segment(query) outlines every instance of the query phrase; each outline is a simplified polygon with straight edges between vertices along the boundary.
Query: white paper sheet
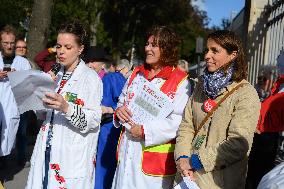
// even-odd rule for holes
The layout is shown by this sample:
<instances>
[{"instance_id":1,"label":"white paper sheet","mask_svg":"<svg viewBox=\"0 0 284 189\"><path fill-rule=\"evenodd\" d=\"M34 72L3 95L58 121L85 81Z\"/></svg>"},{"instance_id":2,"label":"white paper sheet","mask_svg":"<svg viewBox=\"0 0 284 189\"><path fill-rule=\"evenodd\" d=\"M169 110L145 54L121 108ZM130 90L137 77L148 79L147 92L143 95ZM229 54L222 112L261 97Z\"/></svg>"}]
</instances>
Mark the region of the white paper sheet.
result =
<instances>
[{"instance_id":1,"label":"white paper sheet","mask_svg":"<svg viewBox=\"0 0 284 189\"><path fill-rule=\"evenodd\" d=\"M133 115L132 120L134 123L142 125L147 122L157 118L166 118L173 110L173 105L169 97L162 92L154 85L148 81L143 77L136 77L132 82L129 87L127 96L126 101L126 105L131 111ZM124 126L129 129L131 127L125 122Z\"/></svg>"},{"instance_id":2,"label":"white paper sheet","mask_svg":"<svg viewBox=\"0 0 284 189\"><path fill-rule=\"evenodd\" d=\"M189 178L187 177L183 177L183 181L174 187L174 189L200 189L196 183Z\"/></svg>"},{"instance_id":3,"label":"white paper sheet","mask_svg":"<svg viewBox=\"0 0 284 189\"><path fill-rule=\"evenodd\" d=\"M8 73L8 77L11 85L12 91L14 95L20 114L21 114L29 110L45 110L46 108L43 104L42 99L44 95L45 92L54 92L55 88L55 82L51 79L50 75L41 71L35 70L26 70L24 71L17 71Z\"/></svg>"}]
</instances>

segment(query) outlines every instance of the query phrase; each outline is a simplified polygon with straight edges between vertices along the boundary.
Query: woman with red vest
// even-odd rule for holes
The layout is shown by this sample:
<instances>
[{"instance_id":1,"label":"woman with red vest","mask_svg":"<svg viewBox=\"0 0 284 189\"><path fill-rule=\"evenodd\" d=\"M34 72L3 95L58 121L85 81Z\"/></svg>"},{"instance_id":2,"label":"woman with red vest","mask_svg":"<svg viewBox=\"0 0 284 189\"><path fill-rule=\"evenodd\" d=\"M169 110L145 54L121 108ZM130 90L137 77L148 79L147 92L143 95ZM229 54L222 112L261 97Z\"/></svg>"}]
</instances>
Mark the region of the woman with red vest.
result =
<instances>
[{"instance_id":1,"label":"woman with red vest","mask_svg":"<svg viewBox=\"0 0 284 189\"><path fill-rule=\"evenodd\" d=\"M176 132L181 121L183 111L189 96L189 87L186 73L177 68L179 51L178 48L180 41L177 35L167 27L153 27L148 33L145 48L145 55L146 53L145 63L135 69L125 85L119 100L118 108L115 112L115 126L120 126L120 123L129 123L130 128L125 130L121 135L120 142L118 146L118 164L114 178L112 188L115 189L143 189L147 188L164 189L171 189L173 185L174 176L176 172L173 154L175 143ZM158 118L151 121L147 121L141 125L132 122L132 112L125 104L125 100L130 93L129 87L134 79L140 78L146 79L157 88L168 96L168 100L173 104L173 110L166 118L162 119Z\"/></svg>"}]
</instances>

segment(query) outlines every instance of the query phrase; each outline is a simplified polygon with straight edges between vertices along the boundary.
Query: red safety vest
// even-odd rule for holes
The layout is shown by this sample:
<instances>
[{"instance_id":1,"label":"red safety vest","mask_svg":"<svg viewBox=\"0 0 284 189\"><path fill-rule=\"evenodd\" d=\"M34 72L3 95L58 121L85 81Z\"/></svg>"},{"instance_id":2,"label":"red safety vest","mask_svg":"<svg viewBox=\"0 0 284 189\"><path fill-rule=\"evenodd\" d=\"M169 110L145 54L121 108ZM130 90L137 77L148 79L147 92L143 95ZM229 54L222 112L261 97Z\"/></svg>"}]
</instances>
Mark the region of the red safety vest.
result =
<instances>
[{"instance_id":1,"label":"red safety vest","mask_svg":"<svg viewBox=\"0 0 284 189\"><path fill-rule=\"evenodd\" d=\"M159 176L161 177L172 176L176 174L176 167L174 158L175 138L173 140L165 144L158 145L146 147L142 145L142 163L141 167L144 174L152 176ZM172 99L173 99L178 88L179 84L187 78L187 74L179 69L172 67L166 67L155 77L161 77L166 79L165 83L161 86L160 90ZM139 72L142 72L146 78L148 73L144 65L143 65L136 68L133 72L130 78L128 86L132 83L133 80Z\"/></svg>"}]
</instances>

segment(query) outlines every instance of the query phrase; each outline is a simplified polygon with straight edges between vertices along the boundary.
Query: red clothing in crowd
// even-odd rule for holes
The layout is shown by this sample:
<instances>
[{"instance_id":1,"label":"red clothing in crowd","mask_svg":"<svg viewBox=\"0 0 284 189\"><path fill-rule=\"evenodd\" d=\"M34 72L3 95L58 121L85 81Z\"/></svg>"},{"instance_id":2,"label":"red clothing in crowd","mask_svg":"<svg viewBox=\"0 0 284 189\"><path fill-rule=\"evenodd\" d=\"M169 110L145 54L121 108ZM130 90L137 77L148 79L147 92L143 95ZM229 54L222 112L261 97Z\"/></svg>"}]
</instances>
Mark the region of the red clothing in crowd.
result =
<instances>
[{"instance_id":1,"label":"red clothing in crowd","mask_svg":"<svg viewBox=\"0 0 284 189\"><path fill-rule=\"evenodd\" d=\"M38 53L34 59L34 60L39 67L45 72L46 72L50 71L52 66L56 61L55 59L53 60L50 58L49 57L51 54L49 50L47 49L44 50Z\"/></svg>"},{"instance_id":2,"label":"red clothing in crowd","mask_svg":"<svg viewBox=\"0 0 284 189\"><path fill-rule=\"evenodd\" d=\"M261 106L260 117L258 123L257 129L261 132L279 132L284 131L284 92L282 92L278 93L280 89L279 88L281 84L284 84L284 75L283 75L279 78L278 78L276 82L275 82L271 91L272 94L262 102Z\"/></svg>"}]
</instances>

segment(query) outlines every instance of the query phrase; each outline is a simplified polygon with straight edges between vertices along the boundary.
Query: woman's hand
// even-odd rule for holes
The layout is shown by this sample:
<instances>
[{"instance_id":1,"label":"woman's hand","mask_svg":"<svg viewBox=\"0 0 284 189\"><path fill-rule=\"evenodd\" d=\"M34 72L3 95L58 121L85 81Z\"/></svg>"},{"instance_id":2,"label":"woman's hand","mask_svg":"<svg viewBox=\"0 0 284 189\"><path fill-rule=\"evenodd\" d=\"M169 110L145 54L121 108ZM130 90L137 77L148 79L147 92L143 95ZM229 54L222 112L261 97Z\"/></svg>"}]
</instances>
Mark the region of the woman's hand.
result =
<instances>
[{"instance_id":1,"label":"woman's hand","mask_svg":"<svg viewBox=\"0 0 284 189\"><path fill-rule=\"evenodd\" d=\"M48 72L48 73L51 77L54 82L57 78L57 76L51 71Z\"/></svg>"},{"instance_id":2,"label":"woman's hand","mask_svg":"<svg viewBox=\"0 0 284 189\"><path fill-rule=\"evenodd\" d=\"M128 131L129 131L130 135L134 138L138 139L142 139L144 138L142 130L142 125L135 124L131 122L129 122L129 123L131 127Z\"/></svg>"},{"instance_id":3,"label":"woman's hand","mask_svg":"<svg viewBox=\"0 0 284 189\"><path fill-rule=\"evenodd\" d=\"M54 109L58 111L60 111L64 113L67 113L69 105L61 95L56 93L48 92L46 94L45 92L45 97L42 99L45 105L50 108Z\"/></svg>"},{"instance_id":4,"label":"woman's hand","mask_svg":"<svg viewBox=\"0 0 284 189\"><path fill-rule=\"evenodd\" d=\"M112 107L101 106L102 112L102 114L109 113L114 113L113 109L112 108Z\"/></svg>"},{"instance_id":5,"label":"woman's hand","mask_svg":"<svg viewBox=\"0 0 284 189\"><path fill-rule=\"evenodd\" d=\"M122 123L126 123L131 121L132 114L130 110L125 106L123 106L116 109L116 116L121 122Z\"/></svg>"},{"instance_id":6,"label":"woman's hand","mask_svg":"<svg viewBox=\"0 0 284 189\"><path fill-rule=\"evenodd\" d=\"M193 179L194 181L193 171L192 167L191 167L189 162L189 158L180 158L177 162L176 160L176 165L178 172L182 175L180 176L186 177L190 177L192 181Z\"/></svg>"}]
</instances>

